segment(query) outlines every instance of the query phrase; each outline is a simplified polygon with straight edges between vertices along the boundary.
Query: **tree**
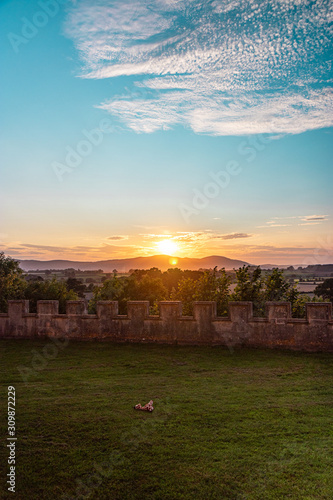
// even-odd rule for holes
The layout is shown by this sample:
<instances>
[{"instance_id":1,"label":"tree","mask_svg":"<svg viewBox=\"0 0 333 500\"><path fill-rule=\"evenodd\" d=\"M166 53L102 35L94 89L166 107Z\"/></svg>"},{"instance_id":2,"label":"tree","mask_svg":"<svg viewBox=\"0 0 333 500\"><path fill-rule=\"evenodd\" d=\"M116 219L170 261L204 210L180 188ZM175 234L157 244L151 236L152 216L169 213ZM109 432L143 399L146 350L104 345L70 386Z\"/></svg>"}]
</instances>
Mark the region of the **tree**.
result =
<instances>
[{"instance_id":1,"label":"tree","mask_svg":"<svg viewBox=\"0 0 333 500\"><path fill-rule=\"evenodd\" d=\"M291 303L291 308L292 316L298 318L304 318L306 313L305 308L306 303L311 301L307 295L301 295L297 288L297 284L289 287L285 294L284 300Z\"/></svg>"},{"instance_id":2,"label":"tree","mask_svg":"<svg viewBox=\"0 0 333 500\"><path fill-rule=\"evenodd\" d=\"M172 293L171 298L174 300L180 300L183 305L183 315L193 315L193 301L216 301L217 305L217 315L226 315L229 295L229 288L231 281L231 277L227 276L224 268L218 272L216 266L213 271L206 271L202 273L200 278L196 280L195 279L183 277L178 284L178 289Z\"/></svg>"},{"instance_id":3,"label":"tree","mask_svg":"<svg viewBox=\"0 0 333 500\"><path fill-rule=\"evenodd\" d=\"M24 291L27 285L22 275L23 271L19 266L19 262L11 257L6 257L3 252L0 252L0 312L6 312L8 305L8 300L23 299L24 297Z\"/></svg>"},{"instance_id":4,"label":"tree","mask_svg":"<svg viewBox=\"0 0 333 500\"><path fill-rule=\"evenodd\" d=\"M194 295L195 300L202 301L215 301L217 304L217 315L227 315L228 310L229 290L231 279L226 273L225 269L223 268L218 272L216 266L213 271L206 271L196 284L196 291Z\"/></svg>"},{"instance_id":5,"label":"tree","mask_svg":"<svg viewBox=\"0 0 333 500\"><path fill-rule=\"evenodd\" d=\"M96 305L97 301L104 300L111 300L119 302L119 309L120 313L125 313L124 308L126 307L124 293L124 280L118 278L115 274L112 278L108 279L104 282L102 287L93 287L93 297L89 303L89 312L94 313L96 312Z\"/></svg>"},{"instance_id":6,"label":"tree","mask_svg":"<svg viewBox=\"0 0 333 500\"><path fill-rule=\"evenodd\" d=\"M321 297L325 300L327 300L333 302L333 278L328 278L330 279L326 279L315 288L314 293L316 296Z\"/></svg>"},{"instance_id":7,"label":"tree","mask_svg":"<svg viewBox=\"0 0 333 500\"><path fill-rule=\"evenodd\" d=\"M134 272L126 281L125 288L125 294L126 300L147 300L150 304L150 312L154 314L158 312L158 302L168 298L168 294L167 290L163 284L161 277L161 271L157 272L154 270L157 268L153 268L152 272L145 273L140 279L136 279Z\"/></svg>"},{"instance_id":8,"label":"tree","mask_svg":"<svg viewBox=\"0 0 333 500\"><path fill-rule=\"evenodd\" d=\"M283 270L276 269L272 270L271 274L267 276L264 282L265 286L264 297L264 301L286 301L291 303L292 316L298 318L304 318L306 313L305 307L306 303L319 301L315 297L312 299L307 295L301 294L297 288L297 286L287 282L283 275Z\"/></svg>"},{"instance_id":9,"label":"tree","mask_svg":"<svg viewBox=\"0 0 333 500\"><path fill-rule=\"evenodd\" d=\"M85 297L86 287L81 281L75 278L69 277L66 282L66 286L68 291L72 290L79 296L77 297L83 298Z\"/></svg>"},{"instance_id":10,"label":"tree","mask_svg":"<svg viewBox=\"0 0 333 500\"><path fill-rule=\"evenodd\" d=\"M217 305L217 314L221 316L228 316L228 303L230 299L230 287L232 280L231 276L227 274L225 268L222 268L219 272L218 282Z\"/></svg>"},{"instance_id":11,"label":"tree","mask_svg":"<svg viewBox=\"0 0 333 500\"><path fill-rule=\"evenodd\" d=\"M286 300L286 293L290 290L291 286L285 279L283 275L283 270L279 270L278 268L274 268L271 273L272 274L267 275L264 281L264 288L265 286L264 295L264 301L277 301Z\"/></svg>"},{"instance_id":12,"label":"tree","mask_svg":"<svg viewBox=\"0 0 333 500\"><path fill-rule=\"evenodd\" d=\"M169 293L170 297L172 290L177 290L179 281L183 278L190 278L195 281L202 277L204 273L203 271L185 270L184 271L178 268L171 268L162 274L162 278L164 286L166 287Z\"/></svg>"},{"instance_id":13,"label":"tree","mask_svg":"<svg viewBox=\"0 0 333 500\"><path fill-rule=\"evenodd\" d=\"M163 273L162 278L164 286L166 287L168 291L170 296L173 289L176 290L178 286L179 280L183 277L184 273L181 269L177 268L171 268L169 269Z\"/></svg>"},{"instance_id":14,"label":"tree","mask_svg":"<svg viewBox=\"0 0 333 500\"><path fill-rule=\"evenodd\" d=\"M261 269L259 266L250 274L250 266L243 265L243 267L239 268L236 272L237 285L236 286L233 294L232 295L232 300L237 301L252 301L255 313L260 315L264 315L263 298L263 281L261 277Z\"/></svg>"},{"instance_id":15,"label":"tree","mask_svg":"<svg viewBox=\"0 0 333 500\"><path fill-rule=\"evenodd\" d=\"M193 315L193 301L197 299L195 299L197 292L197 282L191 278L182 277L179 281L177 290L173 290L171 296L171 300L178 300L182 302L182 308L183 315Z\"/></svg>"},{"instance_id":16,"label":"tree","mask_svg":"<svg viewBox=\"0 0 333 500\"><path fill-rule=\"evenodd\" d=\"M300 318L305 316L305 303L311 300L307 297L301 296L300 292L297 290L297 286L290 283L283 277L283 271L275 267L263 280L261 277L261 271L260 267L256 268L251 276L249 266L244 266L236 271L237 283L233 296L233 300L245 300L252 301L254 305L254 312L258 315L264 316L265 312L265 301L286 301L291 302L292 310L292 315Z\"/></svg>"},{"instance_id":17,"label":"tree","mask_svg":"<svg viewBox=\"0 0 333 500\"><path fill-rule=\"evenodd\" d=\"M38 275L25 275L25 279L27 282L40 281L40 282L45 280L40 276Z\"/></svg>"},{"instance_id":18,"label":"tree","mask_svg":"<svg viewBox=\"0 0 333 500\"><path fill-rule=\"evenodd\" d=\"M72 290L68 290L65 282L61 281L61 283L54 278L52 280L40 282L31 282L27 284L24 294L24 298L30 301L30 312L37 312L37 300L59 300L59 313L66 313L66 300L78 300L78 295Z\"/></svg>"},{"instance_id":19,"label":"tree","mask_svg":"<svg viewBox=\"0 0 333 500\"><path fill-rule=\"evenodd\" d=\"M75 278L75 269L73 268L69 268L64 270L64 276L68 277L69 278Z\"/></svg>"}]
</instances>

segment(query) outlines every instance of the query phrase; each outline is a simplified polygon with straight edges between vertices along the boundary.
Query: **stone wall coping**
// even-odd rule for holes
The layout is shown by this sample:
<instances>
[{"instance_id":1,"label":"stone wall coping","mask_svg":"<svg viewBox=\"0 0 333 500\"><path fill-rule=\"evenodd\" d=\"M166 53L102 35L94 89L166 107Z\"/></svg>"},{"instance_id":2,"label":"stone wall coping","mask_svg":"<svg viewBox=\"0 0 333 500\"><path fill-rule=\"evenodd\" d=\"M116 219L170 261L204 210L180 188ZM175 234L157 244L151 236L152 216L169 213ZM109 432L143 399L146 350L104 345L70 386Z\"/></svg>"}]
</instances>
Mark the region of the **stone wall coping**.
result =
<instances>
[{"instance_id":1,"label":"stone wall coping","mask_svg":"<svg viewBox=\"0 0 333 500\"><path fill-rule=\"evenodd\" d=\"M160 315L149 314L149 301L128 301L128 315L118 315L118 301L102 301L97 303L97 314L88 314L84 301L69 301L66 314L59 314L59 301L37 301L37 313L29 313L29 302L25 300L8 302L8 314L0 312L0 339L34 339L52 337L64 337L77 340L105 340L117 342L145 342L175 344L240 346L271 348L282 346L286 349L333 352L333 320L331 303L309 303L306 309L306 318L291 318L291 304L283 302L271 302L266 304L266 317L256 317L252 314L253 302L229 302L229 317L216 315L216 301L194 301L193 316L181 316L182 304L178 301L164 301L160 303Z\"/></svg>"}]
</instances>

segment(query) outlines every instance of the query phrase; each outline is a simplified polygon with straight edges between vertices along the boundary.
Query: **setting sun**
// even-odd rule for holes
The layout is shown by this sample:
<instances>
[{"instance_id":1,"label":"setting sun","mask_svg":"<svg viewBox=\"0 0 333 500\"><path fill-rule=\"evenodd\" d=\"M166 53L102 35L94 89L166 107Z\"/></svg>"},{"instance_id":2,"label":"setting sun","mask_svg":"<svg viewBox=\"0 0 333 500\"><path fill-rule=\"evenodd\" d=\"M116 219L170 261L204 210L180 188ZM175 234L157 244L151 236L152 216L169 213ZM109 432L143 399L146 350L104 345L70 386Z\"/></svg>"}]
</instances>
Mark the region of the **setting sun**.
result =
<instances>
[{"instance_id":1,"label":"setting sun","mask_svg":"<svg viewBox=\"0 0 333 500\"><path fill-rule=\"evenodd\" d=\"M170 240L163 240L159 242L158 241L157 246L158 250L163 254L172 256L173 255L178 251L178 246L174 241Z\"/></svg>"}]
</instances>

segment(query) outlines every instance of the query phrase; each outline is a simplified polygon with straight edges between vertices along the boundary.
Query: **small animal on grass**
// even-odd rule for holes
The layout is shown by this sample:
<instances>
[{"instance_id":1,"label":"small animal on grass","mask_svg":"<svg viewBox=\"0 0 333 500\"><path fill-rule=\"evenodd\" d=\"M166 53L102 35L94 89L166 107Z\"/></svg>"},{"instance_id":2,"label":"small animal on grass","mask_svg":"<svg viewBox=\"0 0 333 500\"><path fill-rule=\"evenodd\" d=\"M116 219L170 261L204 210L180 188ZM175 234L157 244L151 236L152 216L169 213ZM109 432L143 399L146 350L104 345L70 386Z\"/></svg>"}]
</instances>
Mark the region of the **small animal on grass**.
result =
<instances>
[{"instance_id":1,"label":"small animal on grass","mask_svg":"<svg viewBox=\"0 0 333 500\"><path fill-rule=\"evenodd\" d=\"M140 403L134 406L134 409L139 410L147 411L152 412L154 409L153 405L153 401L151 399L148 403L143 406Z\"/></svg>"}]
</instances>

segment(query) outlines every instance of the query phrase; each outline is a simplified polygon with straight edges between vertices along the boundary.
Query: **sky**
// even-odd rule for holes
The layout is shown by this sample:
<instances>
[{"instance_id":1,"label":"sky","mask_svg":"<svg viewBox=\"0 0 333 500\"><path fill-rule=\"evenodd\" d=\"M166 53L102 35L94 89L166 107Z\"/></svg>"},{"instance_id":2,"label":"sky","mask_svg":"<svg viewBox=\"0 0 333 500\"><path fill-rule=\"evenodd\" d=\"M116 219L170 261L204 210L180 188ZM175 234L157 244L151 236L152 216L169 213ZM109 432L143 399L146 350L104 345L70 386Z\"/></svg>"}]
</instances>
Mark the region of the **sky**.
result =
<instances>
[{"instance_id":1,"label":"sky","mask_svg":"<svg viewBox=\"0 0 333 500\"><path fill-rule=\"evenodd\" d=\"M268 0L127 0L71 0L5 1L0 3L0 147L1 155L0 250L17 259L93 261L161 254L183 257L223 256L240 259L253 264L301 265L333 263L332 198L333 118L332 99L332 35L333 1Z\"/></svg>"}]
</instances>

